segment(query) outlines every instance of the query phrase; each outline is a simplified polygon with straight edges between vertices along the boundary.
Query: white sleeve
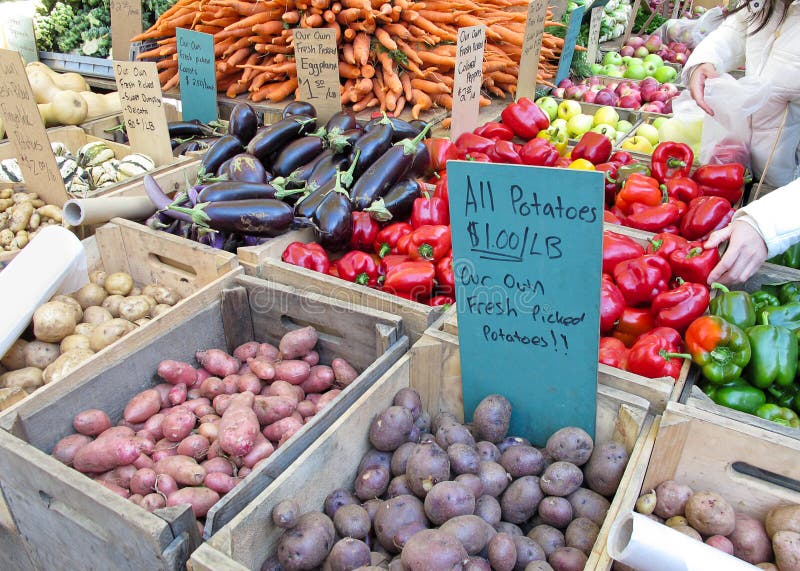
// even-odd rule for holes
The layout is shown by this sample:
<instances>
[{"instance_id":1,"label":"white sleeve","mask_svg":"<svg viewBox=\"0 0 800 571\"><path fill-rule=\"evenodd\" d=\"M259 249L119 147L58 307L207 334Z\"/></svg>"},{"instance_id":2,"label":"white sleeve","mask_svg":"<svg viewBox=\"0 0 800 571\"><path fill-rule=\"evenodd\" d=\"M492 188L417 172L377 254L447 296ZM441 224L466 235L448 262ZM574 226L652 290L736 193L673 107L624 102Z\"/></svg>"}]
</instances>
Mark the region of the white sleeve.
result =
<instances>
[{"instance_id":1,"label":"white sleeve","mask_svg":"<svg viewBox=\"0 0 800 571\"><path fill-rule=\"evenodd\" d=\"M792 245L800 241L800 183L800 178L776 190L740 209L734 216L734 220L740 219L753 225L763 237L768 248L768 256L772 257L784 251Z\"/></svg>"},{"instance_id":2,"label":"white sleeve","mask_svg":"<svg viewBox=\"0 0 800 571\"><path fill-rule=\"evenodd\" d=\"M685 83L687 83L695 67L704 63L712 63L720 74L736 69L745 64L745 49L747 33L747 23L745 11L742 10L724 19L721 25L700 42L687 60L682 74Z\"/></svg>"}]
</instances>

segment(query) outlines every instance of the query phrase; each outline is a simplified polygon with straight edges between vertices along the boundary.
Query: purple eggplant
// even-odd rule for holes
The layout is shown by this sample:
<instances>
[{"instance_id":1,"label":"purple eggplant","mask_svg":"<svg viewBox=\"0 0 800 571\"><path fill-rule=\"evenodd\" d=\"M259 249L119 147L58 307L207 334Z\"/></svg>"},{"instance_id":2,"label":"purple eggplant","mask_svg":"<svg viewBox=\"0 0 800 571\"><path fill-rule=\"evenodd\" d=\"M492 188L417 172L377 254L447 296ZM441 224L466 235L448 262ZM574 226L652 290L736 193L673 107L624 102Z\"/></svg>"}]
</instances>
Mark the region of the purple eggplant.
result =
<instances>
[{"instance_id":1,"label":"purple eggplant","mask_svg":"<svg viewBox=\"0 0 800 571\"><path fill-rule=\"evenodd\" d=\"M190 152L206 151L208 149L219 139L217 138L203 138L199 139L194 139L187 141L183 141L173 148L173 156L180 156Z\"/></svg>"},{"instance_id":2,"label":"purple eggplant","mask_svg":"<svg viewBox=\"0 0 800 571\"><path fill-rule=\"evenodd\" d=\"M276 176L280 176L287 177L297 168L307 163L318 155L324 151L325 143L321 137L310 135L293 141L284 147L272 163L271 168L271 172Z\"/></svg>"},{"instance_id":3,"label":"purple eggplant","mask_svg":"<svg viewBox=\"0 0 800 571\"><path fill-rule=\"evenodd\" d=\"M294 206L294 211L295 217L309 219L313 218L319 206L328 194L333 191L336 185L334 179L312 191L304 193Z\"/></svg>"},{"instance_id":4,"label":"purple eggplant","mask_svg":"<svg viewBox=\"0 0 800 571\"><path fill-rule=\"evenodd\" d=\"M359 176L366 171L368 167L380 158L391 146L392 131L390 126L387 122L376 126L368 132L365 132L354 144L349 158L352 163L356 153L359 153L359 158L356 165L355 172L356 176Z\"/></svg>"},{"instance_id":5,"label":"purple eggplant","mask_svg":"<svg viewBox=\"0 0 800 571\"><path fill-rule=\"evenodd\" d=\"M385 117L373 119L366 124L364 128L365 132L371 131L378 125L388 123L392 129L392 142L395 143L407 138L411 139L416 137L424 128L413 125L406 121L395 117L383 116Z\"/></svg>"},{"instance_id":6,"label":"purple eggplant","mask_svg":"<svg viewBox=\"0 0 800 571\"><path fill-rule=\"evenodd\" d=\"M258 183L262 183L266 182L267 176L267 172L262 163L253 156L246 153L241 153L232 158L226 170L220 170L221 174L227 174L229 180L234 181Z\"/></svg>"},{"instance_id":7,"label":"purple eggplant","mask_svg":"<svg viewBox=\"0 0 800 571\"><path fill-rule=\"evenodd\" d=\"M333 115L326 124L325 127L326 133L330 134L334 132L334 131L340 133L354 129L357 127L357 123L355 115L349 111L342 111Z\"/></svg>"},{"instance_id":8,"label":"purple eggplant","mask_svg":"<svg viewBox=\"0 0 800 571\"><path fill-rule=\"evenodd\" d=\"M171 211L178 208L182 211L189 214L194 222L200 226L222 231L233 232L258 236L276 236L282 234L290 228L294 219L292 207L282 201L274 199L245 199L205 203L199 204L191 209L170 206Z\"/></svg>"},{"instance_id":9,"label":"purple eggplant","mask_svg":"<svg viewBox=\"0 0 800 571\"><path fill-rule=\"evenodd\" d=\"M275 198L275 189L269 184L233 181L222 181L208 185L199 193L197 202L201 203L206 202L234 201L238 200L257 199L270 199Z\"/></svg>"},{"instance_id":10,"label":"purple eggplant","mask_svg":"<svg viewBox=\"0 0 800 571\"><path fill-rule=\"evenodd\" d=\"M203 174L216 174L219 168L225 161L242 152L243 146L237 137L230 135L225 135L216 141L206 153L201 161L201 170Z\"/></svg>"},{"instance_id":11,"label":"purple eggplant","mask_svg":"<svg viewBox=\"0 0 800 571\"><path fill-rule=\"evenodd\" d=\"M146 194L158 211L163 211L164 215L174 219L186 222L193 222L192 215L179 211L169 208L173 205L173 200L168 197L150 174L145 174L143 181L144 190Z\"/></svg>"},{"instance_id":12,"label":"purple eggplant","mask_svg":"<svg viewBox=\"0 0 800 571\"><path fill-rule=\"evenodd\" d=\"M421 196L419 183L414 178L408 178L400 181L392 186L383 197L374 202L370 207L363 210L369 212L372 217L380 222L386 222L390 220L405 220L410 216L413 208L414 201Z\"/></svg>"},{"instance_id":13,"label":"purple eggplant","mask_svg":"<svg viewBox=\"0 0 800 571\"><path fill-rule=\"evenodd\" d=\"M267 160L271 155L280 151L285 145L301 136L314 130L316 123L315 118L305 115L292 115L280 120L272 125L260 128L247 146L247 152L263 162Z\"/></svg>"},{"instance_id":14,"label":"purple eggplant","mask_svg":"<svg viewBox=\"0 0 800 571\"><path fill-rule=\"evenodd\" d=\"M327 194L318 207L313 220L316 240L325 248L334 251L348 247L352 233L352 206L347 192L336 188Z\"/></svg>"},{"instance_id":15,"label":"purple eggplant","mask_svg":"<svg viewBox=\"0 0 800 571\"><path fill-rule=\"evenodd\" d=\"M254 136L258 128L258 118L253 108L247 102L239 102L234 107L229 118L228 133L238 138L243 145L247 145Z\"/></svg>"},{"instance_id":16,"label":"purple eggplant","mask_svg":"<svg viewBox=\"0 0 800 571\"><path fill-rule=\"evenodd\" d=\"M303 116L303 115L316 118L317 116L317 112L314 106L310 103L299 101L292 101L284 109L282 113L282 119L293 116Z\"/></svg>"},{"instance_id":17,"label":"purple eggplant","mask_svg":"<svg viewBox=\"0 0 800 571\"><path fill-rule=\"evenodd\" d=\"M234 157L232 157L223 162L217 170L220 176L227 176L230 171L230 168Z\"/></svg>"},{"instance_id":18,"label":"purple eggplant","mask_svg":"<svg viewBox=\"0 0 800 571\"><path fill-rule=\"evenodd\" d=\"M185 138L189 137L196 138L210 137L218 134L214 129L198 121L176 121L167 123L169 138Z\"/></svg>"},{"instance_id":19,"label":"purple eggplant","mask_svg":"<svg viewBox=\"0 0 800 571\"><path fill-rule=\"evenodd\" d=\"M306 189L312 191L320 187L333 180L338 172L348 166L347 158L342 155L330 155L317 163L311 174L307 180Z\"/></svg>"}]
</instances>

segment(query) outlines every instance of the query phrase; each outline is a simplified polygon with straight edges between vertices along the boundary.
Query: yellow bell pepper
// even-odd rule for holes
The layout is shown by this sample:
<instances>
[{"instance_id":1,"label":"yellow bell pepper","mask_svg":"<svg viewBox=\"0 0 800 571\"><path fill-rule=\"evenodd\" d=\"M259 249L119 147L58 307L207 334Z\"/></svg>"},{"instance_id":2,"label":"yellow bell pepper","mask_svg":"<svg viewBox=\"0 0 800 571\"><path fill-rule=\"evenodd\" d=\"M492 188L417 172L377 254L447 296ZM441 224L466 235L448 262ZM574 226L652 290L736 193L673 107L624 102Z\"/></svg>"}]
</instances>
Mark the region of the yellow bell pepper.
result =
<instances>
[{"instance_id":1,"label":"yellow bell pepper","mask_svg":"<svg viewBox=\"0 0 800 571\"><path fill-rule=\"evenodd\" d=\"M537 138L542 138L548 140L556 149L561 156L564 156L568 143L566 131L567 130L552 126L547 129L543 130L538 133Z\"/></svg>"},{"instance_id":2,"label":"yellow bell pepper","mask_svg":"<svg viewBox=\"0 0 800 571\"><path fill-rule=\"evenodd\" d=\"M596 170L595 166L589 161L585 159L577 159L571 163L568 167L570 169L579 170L592 171Z\"/></svg>"}]
</instances>

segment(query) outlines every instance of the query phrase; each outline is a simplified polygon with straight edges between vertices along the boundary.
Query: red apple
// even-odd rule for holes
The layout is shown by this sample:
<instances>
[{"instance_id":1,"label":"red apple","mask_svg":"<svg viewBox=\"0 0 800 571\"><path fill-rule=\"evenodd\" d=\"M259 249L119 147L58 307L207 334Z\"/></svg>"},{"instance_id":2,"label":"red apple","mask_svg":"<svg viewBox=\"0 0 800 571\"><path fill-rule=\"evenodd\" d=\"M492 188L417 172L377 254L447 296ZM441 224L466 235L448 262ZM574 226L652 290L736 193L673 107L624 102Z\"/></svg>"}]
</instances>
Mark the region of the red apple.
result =
<instances>
[{"instance_id":1,"label":"red apple","mask_svg":"<svg viewBox=\"0 0 800 571\"><path fill-rule=\"evenodd\" d=\"M597 85L601 84L601 78L598 76L592 76L584 80L583 84L590 86Z\"/></svg>"},{"instance_id":2,"label":"red apple","mask_svg":"<svg viewBox=\"0 0 800 571\"><path fill-rule=\"evenodd\" d=\"M634 109L638 108L641 104L641 98L637 95L629 94L621 97L618 103L618 106L623 108Z\"/></svg>"},{"instance_id":3,"label":"red apple","mask_svg":"<svg viewBox=\"0 0 800 571\"><path fill-rule=\"evenodd\" d=\"M558 87L563 88L567 88L573 85L573 82L568 78L564 78L558 85Z\"/></svg>"},{"instance_id":4,"label":"red apple","mask_svg":"<svg viewBox=\"0 0 800 571\"><path fill-rule=\"evenodd\" d=\"M565 98L569 99L578 100L582 100L583 96L588 90L587 86L581 85L573 85L566 88L565 94Z\"/></svg>"},{"instance_id":5,"label":"red apple","mask_svg":"<svg viewBox=\"0 0 800 571\"><path fill-rule=\"evenodd\" d=\"M641 81L639 85L642 90L652 88L658 88L660 84L657 80L652 77L646 77Z\"/></svg>"},{"instance_id":6,"label":"red apple","mask_svg":"<svg viewBox=\"0 0 800 571\"><path fill-rule=\"evenodd\" d=\"M647 56L650 52L646 46L641 46L637 48L636 48L634 53L635 57L639 58L643 58Z\"/></svg>"},{"instance_id":7,"label":"red apple","mask_svg":"<svg viewBox=\"0 0 800 571\"><path fill-rule=\"evenodd\" d=\"M665 103L670 97L670 95L664 91L656 90L651 95L648 102L660 102Z\"/></svg>"},{"instance_id":8,"label":"red apple","mask_svg":"<svg viewBox=\"0 0 800 571\"><path fill-rule=\"evenodd\" d=\"M620 49L620 55L624 57L633 57L635 52L636 47L635 49L633 46L628 45L624 46Z\"/></svg>"},{"instance_id":9,"label":"red apple","mask_svg":"<svg viewBox=\"0 0 800 571\"><path fill-rule=\"evenodd\" d=\"M689 52L689 49L687 45L681 42L674 42L674 45L669 46L677 53L685 53Z\"/></svg>"},{"instance_id":10,"label":"red apple","mask_svg":"<svg viewBox=\"0 0 800 571\"><path fill-rule=\"evenodd\" d=\"M668 93L669 95L673 97L678 95L679 91L678 87L673 83L666 83L661 86L661 89Z\"/></svg>"},{"instance_id":11,"label":"red apple","mask_svg":"<svg viewBox=\"0 0 800 571\"><path fill-rule=\"evenodd\" d=\"M688 59L686 53L682 52L677 52L674 57L673 59L673 63L684 65Z\"/></svg>"},{"instance_id":12,"label":"red apple","mask_svg":"<svg viewBox=\"0 0 800 571\"><path fill-rule=\"evenodd\" d=\"M653 34L648 37L644 44L650 53L654 53L660 49L662 41L659 35Z\"/></svg>"},{"instance_id":13,"label":"red apple","mask_svg":"<svg viewBox=\"0 0 800 571\"><path fill-rule=\"evenodd\" d=\"M584 103L594 103L596 99L596 92L590 89L585 92L582 99Z\"/></svg>"},{"instance_id":14,"label":"red apple","mask_svg":"<svg viewBox=\"0 0 800 571\"><path fill-rule=\"evenodd\" d=\"M607 106L614 106L617 101L616 95L611 90L605 89L598 92L595 97L594 103L598 105Z\"/></svg>"},{"instance_id":15,"label":"red apple","mask_svg":"<svg viewBox=\"0 0 800 571\"><path fill-rule=\"evenodd\" d=\"M660 102L653 102L651 103L647 103L642 106L641 109L642 112L657 113L662 113L664 104Z\"/></svg>"},{"instance_id":16,"label":"red apple","mask_svg":"<svg viewBox=\"0 0 800 571\"><path fill-rule=\"evenodd\" d=\"M551 95L556 98L563 99L565 95L565 88L557 87L559 88L555 88L551 91Z\"/></svg>"},{"instance_id":17,"label":"red apple","mask_svg":"<svg viewBox=\"0 0 800 571\"><path fill-rule=\"evenodd\" d=\"M671 99L667 101L662 110L662 113L667 114L671 114L673 113L672 104L673 99Z\"/></svg>"},{"instance_id":18,"label":"red apple","mask_svg":"<svg viewBox=\"0 0 800 571\"><path fill-rule=\"evenodd\" d=\"M635 49L645 44L645 40L644 38L639 36L634 36L636 37L631 37L627 42L627 44Z\"/></svg>"}]
</instances>

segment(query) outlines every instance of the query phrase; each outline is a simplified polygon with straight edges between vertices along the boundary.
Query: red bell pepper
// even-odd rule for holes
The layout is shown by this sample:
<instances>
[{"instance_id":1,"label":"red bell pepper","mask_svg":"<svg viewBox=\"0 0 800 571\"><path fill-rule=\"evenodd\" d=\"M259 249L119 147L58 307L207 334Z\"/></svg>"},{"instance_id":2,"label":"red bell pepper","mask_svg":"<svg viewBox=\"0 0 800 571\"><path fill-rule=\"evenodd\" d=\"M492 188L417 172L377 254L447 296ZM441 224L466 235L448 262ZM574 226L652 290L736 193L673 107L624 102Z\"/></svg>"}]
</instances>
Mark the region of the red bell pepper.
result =
<instances>
[{"instance_id":1,"label":"red bell pepper","mask_svg":"<svg viewBox=\"0 0 800 571\"><path fill-rule=\"evenodd\" d=\"M599 344L599 354L598 361L609 366L621 369L625 369L627 359L628 349L622 341L613 337L601 337Z\"/></svg>"},{"instance_id":2,"label":"red bell pepper","mask_svg":"<svg viewBox=\"0 0 800 571\"><path fill-rule=\"evenodd\" d=\"M380 276L385 276L389 269L402 263L413 261L407 254L390 254L380 259L378 270ZM382 281L379 277L379 283Z\"/></svg>"},{"instance_id":3,"label":"red bell pepper","mask_svg":"<svg viewBox=\"0 0 800 571\"><path fill-rule=\"evenodd\" d=\"M426 192L424 197L415 199L410 220L412 226L415 228L425 225L448 225L450 221L449 210L449 205L447 200L436 196L429 197Z\"/></svg>"},{"instance_id":4,"label":"red bell pepper","mask_svg":"<svg viewBox=\"0 0 800 571\"><path fill-rule=\"evenodd\" d=\"M662 232L655 235L648 239L648 245L646 249L646 253L651 254L656 254L668 260L671 253L677 249L689 249L689 241L681 236L675 234Z\"/></svg>"},{"instance_id":5,"label":"red bell pepper","mask_svg":"<svg viewBox=\"0 0 800 571\"><path fill-rule=\"evenodd\" d=\"M625 225L638 229L650 232L659 232L668 226L679 222L681 215L681 210L685 209L685 204L674 199L669 199L671 201L654 206L646 206L641 204L635 203L631 205L631 212L626 218Z\"/></svg>"},{"instance_id":6,"label":"red bell pepper","mask_svg":"<svg viewBox=\"0 0 800 571\"><path fill-rule=\"evenodd\" d=\"M448 179L446 173L447 172L443 172L440 177L435 186L433 196L443 199L449 203L449 194Z\"/></svg>"},{"instance_id":7,"label":"red bell pepper","mask_svg":"<svg viewBox=\"0 0 800 571\"><path fill-rule=\"evenodd\" d=\"M691 172L694 159L694 153L690 147L683 143L671 142L662 142L657 145L652 154L651 163L651 170L653 177L657 179L661 184L672 178L679 177L687 177Z\"/></svg>"},{"instance_id":8,"label":"red bell pepper","mask_svg":"<svg viewBox=\"0 0 800 571\"><path fill-rule=\"evenodd\" d=\"M686 330L693 320L704 314L709 305L709 288L703 284L686 282L676 288L659 294L653 301L651 306L655 319L655 325L670 327L682 332Z\"/></svg>"},{"instance_id":9,"label":"red bell pepper","mask_svg":"<svg viewBox=\"0 0 800 571\"><path fill-rule=\"evenodd\" d=\"M457 160L461 158L461 153L454 143L448 139L442 138L428 138L423 141L430 155L427 171L428 174L445 170L447 161L452 160Z\"/></svg>"},{"instance_id":10,"label":"red bell pepper","mask_svg":"<svg viewBox=\"0 0 800 571\"><path fill-rule=\"evenodd\" d=\"M619 165L616 163L610 162L595 164L595 170L604 173L605 179L604 183L605 199L605 204L609 206L613 205L615 201L617 189L617 183L616 178L618 173Z\"/></svg>"},{"instance_id":11,"label":"red bell pepper","mask_svg":"<svg viewBox=\"0 0 800 571\"><path fill-rule=\"evenodd\" d=\"M621 292L608 274L603 274L601 285L600 316L600 331L604 334L612 330L625 308L625 300Z\"/></svg>"},{"instance_id":12,"label":"red bell pepper","mask_svg":"<svg viewBox=\"0 0 800 571\"><path fill-rule=\"evenodd\" d=\"M665 181L668 196L686 203L700 196L700 190L697 184L691 178L685 177L677 177Z\"/></svg>"},{"instance_id":13,"label":"red bell pepper","mask_svg":"<svg viewBox=\"0 0 800 571\"><path fill-rule=\"evenodd\" d=\"M489 156L485 152L475 151L470 151L464 156L464 160L475 162L481 162L488 163L492 162Z\"/></svg>"},{"instance_id":14,"label":"red bell pepper","mask_svg":"<svg viewBox=\"0 0 800 571\"><path fill-rule=\"evenodd\" d=\"M662 337L655 335L644 335L636 341L628 354L627 363L627 371L650 378L670 377L677 379L680 373L685 358L691 358L689 354L676 353L674 348Z\"/></svg>"},{"instance_id":15,"label":"red bell pepper","mask_svg":"<svg viewBox=\"0 0 800 571\"><path fill-rule=\"evenodd\" d=\"M710 273L720 260L720 256L719 251L715 248L705 250L700 243L691 243L689 249L677 250L670 254L669 261L673 274L687 282L691 282L703 284L707 283L708 277Z\"/></svg>"},{"instance_id":16,"label":"red bell pepper","mask_svg":"<svg viewBox=\"0 0 800 571\"><path fill-rule=\"evenodd\" d=\"M523 97L514 103L510 104L502 111L501 116L502 122L510 128L516 136L529 140L535 138L540 131L549 127L550 123L548 115L529 98Z\"/></svg>"},{"instance_id":17,"label":"red bell pepper","mask_svg":"<svg viewBox=\"0 0 800 571\"><path fill-rule=\"evenodd\" d=\"M475 129L474 134L491 139L498 140L504 140L509 141L513 139L514 133L509 126L499 122L490 121Z\"/></svg>"},{"instance_id":18,"label":"red bell pepper","mask_svg":"<svg viewBox=\"0 0 800 571\"><path fill-rule=\"evenodd\" d=\"M397 253L402 254L409 255L409 250L411 237L413 233L401 236L398 240L397 245Z\"/></svg>"},{"instance_id":19,"label":"red bell pepper","mask_svg":"<svg viewBox=\"0 0 800 571\"><path fill-rule=\"evenodd\" d=\"M609 162L619 163L617 164L621 165L625 165L630 164L634 162L633 156L629 152L625 151L615 151L609 159Z\"/></svg>"},{"instance_id":20,"label":"red bell pepper","mask_svg":"<svg viewBox=\"0 0 800 571\"><path fill-rule=\"evenodd\" d=\"M408 254L412 259L416 259L436 262L451 252L451 232L449 226L441 225L425 225L415 229L410 236L410 240L408 246Z\"/></svg>"},{"instance_id":21,"label":"red bell pepper","mask_svg":"<svg viewBox=\"0 0 800 571\"><path fill-rule=\"evenodd\" d=\"M568 168L572 162L573 162L571 158L564 156L559 156L554 167L559 168Z\"/></svg>"},{"instance_id":22,"label":"red bell pepper","mask_svg":"<svg viewBox=\"0 0 800 571\"><path fill-rule=\"evenodd\" d=\"M626 215L631 213L631 205L637 203L649 206L656 206L662 203L666 192L661 189L657 180L639 173L632 173L626 180L616 198L615 205Z\"/></svg>"},{"instance_id":23,"label":"red bell pepper","mask_svg":"<svg viewBox=\"0 0 800 571\"><path fill-rule=\"evenodd\" d=\"M488 138L468 132L465 132L459 136L455 143L458 151L462 156L475 152L486 153L496 142L492 139Z\"/></svg>"},{"instance_id":24,"label":"red bell pepper","mask_svg":"<svg viewBox=\"0 0 800 571\"><path fill-rule=\"evenodd\" d=\"M621 224L621 219L609 210L604 210L603 215L603 221L607 223L616 224Z\"/></svg>"},{"instance_id":25,"label":"red bell pepper","mask_svg":"<svg viewBox=\"0 0 800 571\"><path fill-rule=\"evenodd\" d=\"M729 202L722 197L702 196L691 201L680 224L680 234L689 240L698 240L703 239L713 231L727 226L733 216L734 212Z\"/></svg>"},{"instance_id":26,"label":"red bell pepper","mask_svg":"<svg viewBox=\"0 0 800 571\"><path fill-rule=\"evenodd\" d=\"M672 327L664 326L659 326L652 329L643 335L654 335L663 338L668 344L672 351L684 351L684 342L681 333Z\"/></svg>"},{"instance_id":27,"label":"red bell pepper","mask_svg":"<svg viewBox=\"0 0 800 571\"><path fill-rule=\"evenodd\" d=\"M328 273L331 266L327 253L323 247L317 243L313 243L291 242L285 249L281 257L282 261L290 264L309 269L322 273Z\"/></svg>"},{"instance_id":28,"label":"red bell pepper","mask_svg":"<svg viewBox=\"0 0 800 571\"><path fill-rule=\"evenodd\" d=\"M571 152L571 158L575 160L583 158L596 165L608 161L612 152L612 144L610 139L606 136L602 134L590 131L583 134L583 135Z\"/></svg>"},{"instance_id":29,"label":"red bell pepper","mask_svg":"<svg viewBox=\"0 0 800 571\"><path fill-rule=\"evenodd\" d=\"M366 212L353 211L352 216L352 233L350 243L350 248L355 250L372 251L375 241L380 230L379 224Z\"/></svg>"},{"instance_id":30,"label":"red bell pepper","mask_svg":"<svg viewBox=\"0 0 800 571\"><path fill-rule=\"evenodd\" d=\"M440 294L451 296L455 296L455 283L452 252L450 252L439 260L435 265L436 271L436 275L437 289Z\"/></svg>"},{"instance_id":31,"label":"red bell pepper","mask_svg":"<svg viewBox=\"0 0 800 571\"><path fill-rule=\"evenodd\" d=\"M388 269L383 286L385 291L410 299L429 297L434 287L435 271L434 265L427 261L412 261L398 264Z\"/></svg>"},{"instance_id":32,"label":"red bell pepper","mask_svg":"<svg viewBox=\"0 0 800 571\"><path fill-rule=\"evenodd\" d=\"M705 165L698 168L692 176L693 180L699 184L706 195L724 197L732 206L742 198L744 185L750 177L746 175L746 170L744 166L738 163L719 165Z\"/></svg>"},{"instance_id":33,"label":"red bell pepper","mask_svg":"<svg viewBox=\"0 0 800 571\"><path fill-rule=\"evenodd\" d=\"M655 326L654 319L649 308L641 308L625 307L612 333L612 336L622 341L627 347L631 347L640 336L652 330Z\"/></svg>"},{"instance_id":34,"label":"red bell pepper","mask_svg":"<svg viewBox=\"0 0 800 571\"><path fill-rule=\"evenodd\" d=\"M623 261L614 268L613 277L627 304L633 306L648 304L660 293L667 290L672 271L668 262L659 256L653 255L644 255L640 257Z\"/></svg>"},{"instance_id":35,"label":"red bell pepper","mask_svg":"<svg viewBox=\"0 0 800 571\"><path fill-rule=\"evenodd\" d=\"M401 251L398 246L399 239L405 236L410 235L414 230L413 226L405 222L397 222L388 225L379 231L373 243L373 249L378 256L382 258L389 254L399 254Z\"/></svg>"},{"instance_id":36,"label":"red bell pepper","mask_svg":"<svg viewBox=\"0 0 800 571\"><path fill-rule=\"evenodd\" d=\"M445 306L449 306L455 303L455 299L453 297L445 295L437 295L430 298L427 302L428 305L432 307Z\"/></svg>"},{"instance_id":37,"label":"red bell pepper","mask_svg":"<svg viewBox=\"0 0 800 571\"><path fill-rule=\"evenodd\" d=\"M602 264L603 273L608 274L612 274L616 265L625 260L636 258L644 254L644 248L630 237L615 232L607 231L603 231Z\"/></svg>"},{"instance_id":38,"label":"red bell pepper","mask_svg":"<svg viewBox=\"0 0 800 571\"><path fill-rule=\"evenodd\" d=\"M522 164L533 166L554 166L559 158L559 154L556 148L549 142L542 138L534 138L527 142L521 149L519 154Z\"/></svg>"},{"instance_id":39,"label":"red bell pepper","mask_svg":"<svg viewBox=\"0 0 800 571\"><path fill-rule=\"evenodd\" d=\"M378 265L370 255L363 251L355 250L345 253L336 263L336 268L340 278L350 282L362 285L371 286L377 285L379 273L378 270Z\"/></svg>"},{"instance_id":40,"label":"red bell pepper","mask_svg":"<svg viewBox=\"0 0 800 571\"><path fill-rule=\"evenodd\" d=\"M494 163L509 164L523 164L519 154L514 145L511 141L500 140L495 143L496 144L485 152Z\"/></svg>"}]
</instances>

